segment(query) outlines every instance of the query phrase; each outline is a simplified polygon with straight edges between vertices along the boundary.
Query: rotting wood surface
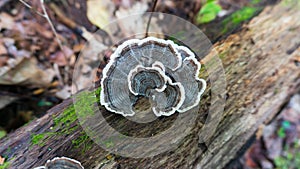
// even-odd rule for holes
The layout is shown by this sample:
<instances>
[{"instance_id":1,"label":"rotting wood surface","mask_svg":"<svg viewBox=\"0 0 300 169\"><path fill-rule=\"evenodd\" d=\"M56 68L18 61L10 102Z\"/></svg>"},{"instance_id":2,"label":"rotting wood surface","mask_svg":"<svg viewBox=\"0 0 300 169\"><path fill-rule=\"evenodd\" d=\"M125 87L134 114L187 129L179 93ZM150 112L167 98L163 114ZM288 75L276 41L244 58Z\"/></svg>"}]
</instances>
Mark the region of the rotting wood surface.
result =
<instances>
[{"instance_id":1,"label":"rotting wood surface","mask_svg":"<svg viewBox=\"0 0 300 169\"><path fill-rule=\"evenodd\" d=\"M150 158L138 159L127 158L111 155L89 140L79 141L83 136L81 127L77 127L79 122L71 120L72 124L62 124L55 128L54 119L59 118L72 103L71 99L67 100L61 104L49 110L48 114L17 130L0 141L0 154L9 158L10 168L26 169L39 166L56 156L66 156L80 161L87 168L205 168L223 168L228 162L234 158L239 150L254 133L261 124L266 123L272 119L291 95L300 89L300 50L299 46L300 40L300 9L299 5L283 2L273 7L267 7L260 15L256 17L240 31L230 36L224 41L215 44L215 48L218 52L224 66L227 82L227 97L225 110L218 128L206 144L207 148L199 147L198 132L203 125L200 117L193 127L192 131L176 149ZM159 122L150 126L143 126L143 129L137 132L129 133L142 126L131 126L130 122L117 115L111 115L105 111L107 121L117 128L133 135L142 133L146 136L154 132L157 126L163 124ZM207 90L202 100L199 112L206 112L210 103L210 91ZM42 144L32 144L33 135L46 132L55 134L47 134L40 140ZM163 123L167 126L174 118L162 118ZM202 62L209 62L209 54ZM64 131L65 128L74 130Z\"/></svg>"}]
</instances>

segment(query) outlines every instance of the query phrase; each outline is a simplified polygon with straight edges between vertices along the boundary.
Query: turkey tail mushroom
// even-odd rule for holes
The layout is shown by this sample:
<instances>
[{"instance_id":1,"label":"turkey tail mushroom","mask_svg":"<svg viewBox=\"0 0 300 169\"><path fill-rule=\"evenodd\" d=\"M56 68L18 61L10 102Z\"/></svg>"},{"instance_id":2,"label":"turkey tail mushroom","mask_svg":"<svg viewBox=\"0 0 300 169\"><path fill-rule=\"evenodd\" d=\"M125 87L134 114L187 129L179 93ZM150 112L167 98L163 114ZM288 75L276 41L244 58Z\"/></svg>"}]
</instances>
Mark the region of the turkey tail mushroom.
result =
<instances>
[{"instance_id":1,"label":"turkey tail mushroom","mask_svg":"<svg viewBox=\"0 0 300 169\"><path fill-rule=\"evenodd\" d=\"M111 59L104 69L101 84L102 88L100 98L100 103L108 110L124 116L132 116L138 112L134 111L133 106L141 97L149 99L153 112L157 116L169 116L173 114L177 111L181 113L191 109L199 104L200 98L206 87L206 81L198 78L201 65L195 57L194 53L190 51L187 47L177 45L173 41L160 39L152 37L149 37L141 40L134 39L129 40L120 45L112 55Z\"/></svg>"},{"instance_id":2,"label":"turkey tail mushroom","mask_svg":"<svg viewBox=\"0 0 300 169\"><path fill-rule=\"evenodd\" d=\"M45 165L46 166L42 166L34 168L35 169L84 169L84 168L79 161L70 158L64 157L56 157L51 160L48 160Z\"/></svg>"}]
</instances>

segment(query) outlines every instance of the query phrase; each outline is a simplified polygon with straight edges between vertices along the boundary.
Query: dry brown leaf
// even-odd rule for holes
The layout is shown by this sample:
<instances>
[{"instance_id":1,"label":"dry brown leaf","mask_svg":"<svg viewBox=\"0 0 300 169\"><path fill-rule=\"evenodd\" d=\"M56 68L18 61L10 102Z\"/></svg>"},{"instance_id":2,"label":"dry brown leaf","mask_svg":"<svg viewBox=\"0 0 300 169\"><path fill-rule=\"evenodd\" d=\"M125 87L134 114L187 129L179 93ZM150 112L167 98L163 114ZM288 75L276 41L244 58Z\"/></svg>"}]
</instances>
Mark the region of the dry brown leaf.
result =
<instances>
[{"instance_id":1,"label":"dry brown leaf","mask_svg":"<svg viewBox=\"0 0 300 169\"><path fill-rule=\"evenodd\" d=\"M51 55L50 56L50 61L53 63L55 63L59 66L63 66L67 65L67 60L63 52L61 51L59 51Z\"/></svg>"},{"instance_id":2,"label":"dry brown leaf","mask_svg":"<svg viewBox=\"0 0 300 169\"><path fill-rule=\"evenodd\" d=\"M7 62L9 58L6 56L0 56L0 67L4 66Z\"/></svg>"},{"instance_id":3,"label":"dry brown leaf","mask_svg":"<svg viewBox=\"0 0 300 169\"><path fill-rule=\"evenodd\" d=\"M2 41L0 39L0 55L4 55L7 54L7 51Z\"/></svg>"},{"instance_id":4,"label":"dry brown leaf","mask_svg":"<svg viewBox=\"0 0 300 169\"><path fill-rule=\"evenodd\" d=\"M63 51L59 51L51 55L50 58L51 62L58 64L59 66L63 66L67 65L68 61L67 59L71 57L73 55L74 55L73 51L69 48L67 46L63 46Z\"/></svg>"},{"instance_id":5,"label":"dry brown leaf","mask_svg":"<svg viewBox=\"0 0 300 169\"><path fill-rule=\"evenodd\" d=\"M83 49L84 45L85 44L81 43L79 44L75 44L73 47L73 51L75 52L79 52Z\"/></svg>"},{"instance_id":6,"label":"dry brown leaf","mask_svg":"<svg viewBox=\"0 0 300 169\"><path fill-rule=\"evenodd\" d=\"M0 12L0 30L5 29L10 29L14 28L15 24L14 18L10 15L6 13L2 12L1 14Z\"/></svg>"},{"instance_id":7,"label":"dry brown leaf","mask_svg":"<svg viewBox=\"0 0 300 169\"><path fill-rule=\"evenodd\" d=\"M0 84L7 85L14 85L21 84L25 85L26 84L30 85L43 86L49 86L55 74L54 70L49 69L45 70L40 69L37 65L37 60L34 58L18 58L14 59L9 59L8 61L8 65L0 68Z\"/></svg>"}]
</instances>

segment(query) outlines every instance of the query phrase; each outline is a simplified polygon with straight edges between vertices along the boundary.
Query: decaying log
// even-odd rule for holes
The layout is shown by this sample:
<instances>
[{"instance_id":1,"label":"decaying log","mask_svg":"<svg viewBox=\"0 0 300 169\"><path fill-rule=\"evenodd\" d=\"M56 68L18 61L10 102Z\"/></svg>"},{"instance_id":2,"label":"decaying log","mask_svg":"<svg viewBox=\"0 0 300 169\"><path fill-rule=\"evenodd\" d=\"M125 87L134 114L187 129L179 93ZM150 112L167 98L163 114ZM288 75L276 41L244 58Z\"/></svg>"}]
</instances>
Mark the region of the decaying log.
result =
<instances>
[{"instance_id":1,"label":"decaying log","mask_svg":"<svg viewBox=\"0 0 300 169\"><path fill-rule=\"evenodd\" d=\"M0 155L6 157L11 168L30 168L42 165L48 160L56 156L65 156L78 160L87 168L202 168L206 169L217 168L223 168L230 160L234 158L241 148L259 127L272 119L291 95L300 89L300 33L300 6L291 2L282 2L272 7L268 7L259 15L246 25L244 25L242 30L230 36L224 41L217 43L214 47L218 52L225 70L227 83L226 106L218 127L205 144L199 144L198 133L203 125L200 117L195 123L189 135L185 137L176 149L152 157L139 159L127 158L111 154L89 140L78 123L71 99L65 101L61 104L53 108L44 116L31 122L0 141ZM121 116L112 114L101 109L109 124L130 135L141 134L145 137L151 136L158 128L163 128L170 124L175 117L162 118L150 126L136 126ZM210 91L206 90L202 99L199 111L206 112L210 104ZM202 62L209 62L210 54Z\"/></svg>"}]
</instances>

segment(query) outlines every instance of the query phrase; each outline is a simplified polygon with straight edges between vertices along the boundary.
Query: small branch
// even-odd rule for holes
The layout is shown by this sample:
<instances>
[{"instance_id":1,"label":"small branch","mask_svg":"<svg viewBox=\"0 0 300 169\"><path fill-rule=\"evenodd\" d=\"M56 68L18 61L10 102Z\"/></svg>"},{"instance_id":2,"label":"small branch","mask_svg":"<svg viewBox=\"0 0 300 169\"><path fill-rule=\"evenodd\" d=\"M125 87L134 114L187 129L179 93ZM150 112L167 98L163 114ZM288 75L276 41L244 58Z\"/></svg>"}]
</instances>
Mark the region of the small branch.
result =
<instances>
[{"instance_id":1,"label":"small branch","mask_svg":"<svg viewBox=\"0 0 300 169\"><path fill-rule=\"evenodd\" d=\"M58 35L54 26L47 12L44 4L44 0L40 0L42 9L44 14L44 16L50 25L51 28L53 32L54 33L60 48L61 48L61 49L63 53L66 58L65 58L67 61L67 58L63 51L63 47Z\"/></svg>"},{"instance_id":2,"label":"small branch","mask_svg":"<svg viewBox=\"0 0 300 169\"><path fill-rule=\"evenodd\" d=\"M20 2L28 8L33 11L39 15L43 17L46 17L45 14L43 14L38 11L31 6L26 2L22 0L19 0Z\"/></svg>"},{"instance_id":3,"label":"small branch","mask_svg":"<svg viewBox=\"0 0 300 169\"><path fill-rule=\"evenodd\" d=\"M154 0L154 3L152 7L149 19L147 25L146 31L145 38L149 36L148 34L149 30L152 17L153 13L155 10L158 0Z\"/></svg>"},{"instance_id":4,"label":"small branch","mask_svg":"<svg viewBox=\"0 0 300 169\"><path fill-rule=\"evenodd\" d=\"M55 38L66 60L68 60L66 54L64 53L63 46L61 40L60 40L57 32L48 14L44 3L44 0L40 0L41 6L43 13L40 12L33 8L33 7L23 0L19 0L20 2L28 8L36 13L41 16L45 18L50 25L51 29L55 36ZM60 72L58 70L57 75L58 77L61 77ZM62 85L64 84L62 80L62 78L58 78L60 79L61 86ZM67 65L69 68L69 61Z\"/></svg>"}]
</instances>

